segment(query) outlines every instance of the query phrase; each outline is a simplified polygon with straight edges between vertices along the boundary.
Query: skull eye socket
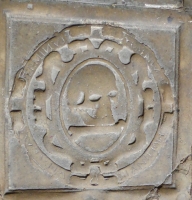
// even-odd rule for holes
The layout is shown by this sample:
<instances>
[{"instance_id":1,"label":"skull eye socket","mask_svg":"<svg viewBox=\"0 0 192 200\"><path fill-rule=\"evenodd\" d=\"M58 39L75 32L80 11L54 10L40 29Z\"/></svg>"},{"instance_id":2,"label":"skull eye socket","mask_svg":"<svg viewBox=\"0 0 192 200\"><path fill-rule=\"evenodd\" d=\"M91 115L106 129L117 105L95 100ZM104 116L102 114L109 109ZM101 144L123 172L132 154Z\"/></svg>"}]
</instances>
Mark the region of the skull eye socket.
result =
<instances>
[{"instance_id":1,"label":"skull eye socket","mask_svg":"<svg viewBox=\"0 0 192 200\"><path fill-rule=\"evenodd\" d=\"M110 97L115 97L117 95L117 91L115 90L113 90L109 92L108 95Z\"/></svg>"},{"instance_id":2,"label":"skull eye socket","mask_svg":"<svg viewBox=\"0 0 192 200\"><path fill-rule=\"evenodd\" d=\"M98 94L97 94L93 94L89 96L89 100L92 101L97 101L103 96Z\"/></svg>"},{"instance_id":3,"label":"skull eye socket","mask_svg":"<svg viewBox=\"0 0 192 200\"><path fill-rule=\"evenodd\" d=\"M80 92L78 99L76 103L78 105L82 104L84 102L85 98L85 96L84 92Z\"/></svg>"}]
</instances>

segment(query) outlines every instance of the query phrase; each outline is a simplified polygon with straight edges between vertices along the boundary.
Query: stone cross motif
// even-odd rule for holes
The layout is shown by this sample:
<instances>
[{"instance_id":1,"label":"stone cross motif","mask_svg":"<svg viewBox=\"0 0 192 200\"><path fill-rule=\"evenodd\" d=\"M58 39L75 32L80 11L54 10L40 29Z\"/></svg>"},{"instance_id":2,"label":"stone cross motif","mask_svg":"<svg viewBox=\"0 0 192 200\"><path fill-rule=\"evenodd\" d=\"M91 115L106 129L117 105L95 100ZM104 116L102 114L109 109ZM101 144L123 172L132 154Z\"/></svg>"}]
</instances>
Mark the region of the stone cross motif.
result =
<instances>
[{"instance_id":1,"label":"stone cross motif","mask_svg":"<svg viewBox=\"0 0 192 200\"><path fill-rule=\"evenodd\" d=\"M173 138L173 127L175 123L175 104L173 82L159 63L153 50L142 43L127 27L117 27L109 25L95 24L68 26L56 35L45 42L33 53L31 59L26 62L22 68L17 71L14 78L12 88L8 103L9 120L12 133L16 134L19 143L25 150L31 160L36 160L31 165L36 169L47 164L46 173L51 173L54 180L59 180L63 188L74 189L82 187L86 189L95 188L115 189L119 190L131 186L140 186L154 184L159 184L159 180L165 179L172 166ZM147 183L144 178L146 174L155 173L156 169L161 163L167 163L167 171L157 179L151 177ZM170 177L166 184L173 183ZM55 174L50 166L54 166Z\"/></svg>"}]
</instances>

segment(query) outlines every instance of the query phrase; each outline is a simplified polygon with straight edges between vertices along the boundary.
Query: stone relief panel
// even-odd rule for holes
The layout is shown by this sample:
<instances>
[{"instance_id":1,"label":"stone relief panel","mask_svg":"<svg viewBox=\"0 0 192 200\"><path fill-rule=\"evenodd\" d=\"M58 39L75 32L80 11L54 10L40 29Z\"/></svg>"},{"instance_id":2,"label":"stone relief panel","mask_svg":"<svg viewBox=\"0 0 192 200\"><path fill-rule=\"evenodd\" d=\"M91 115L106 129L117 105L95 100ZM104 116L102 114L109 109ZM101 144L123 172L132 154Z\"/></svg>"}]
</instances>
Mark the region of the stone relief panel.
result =
<instances>
[{"instance_id":1,"label":"stone relief panel","mask_svg":"<svg viewBox=\"0 0 192 200\"><path fill-rule=\"evenodd\" d=\"M165 185L169 187L174 187L174 179L172 173L175 155L177 128L177 75L179 26L162 27L134 26L127 24L114 24L90 20L85 22L58 22L45 19L33 19L22 16L17 16L7 13L7 28L9 32L8 45L6 84L7 89L6 112L7 123L6 128L7 176L7 191L31 189L52 189L77 190L87 189L126 190L132 188ZM12 44L20 46L25 58L22 62L17 51L12 48ZM15 37L21 29L24 37L29 37L28 44L22 43L22 37L19 39ZM166 42L169 46L165 52L160 48L161 42ZM27 22L32 31L28 32L29 28L25 28ZM42 179L36 185L35 178ZM20 178L22 174L26 175L24 179ZM46 34L37 34L38 31Z\"/></svg>"}]
</instances>

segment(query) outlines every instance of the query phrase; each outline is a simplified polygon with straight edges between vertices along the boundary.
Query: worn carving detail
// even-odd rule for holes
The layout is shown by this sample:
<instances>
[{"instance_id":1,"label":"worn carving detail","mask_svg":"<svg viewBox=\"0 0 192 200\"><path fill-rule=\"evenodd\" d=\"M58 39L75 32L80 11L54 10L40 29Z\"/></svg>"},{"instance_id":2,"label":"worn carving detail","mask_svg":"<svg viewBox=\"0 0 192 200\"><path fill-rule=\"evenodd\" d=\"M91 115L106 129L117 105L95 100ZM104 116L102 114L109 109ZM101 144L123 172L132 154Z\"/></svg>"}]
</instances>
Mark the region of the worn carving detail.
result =
<instances>
[{"instance_id":1,"label":"worn carving detail","mask_svg":"<svg viewBox=\"0 0 192 200\"><path fill-rule=\"evenodd\" d=\"M167 144L173 144L173 130L176 104L171 86L163 68L159 64L153 50L139 42L133 36L127 29L105 25L89 25L79 26L75 25L66 28L40 46L33 54L24 67L19 70L15 76L13 91L10 95L8 106L9 114L19 117L12 117L11 128L13 132L18 131L14 125L19 119L25 128L19 130L27 139L20 141L21 145L25 145L30 157L36 160L37 166L43 166L44 162L35 154L43 155L51 165L58 167L60 172L65 174L62 182L64 188L88 188L121 189L128 186L139 186L156 184L157 180L153 180L149 183L144 180L138 183L141 176L151 167L155 169L157 162L160 158L161 153ZM20 80L24 80L23 97L15 96L15 89ZM58 174L52 174L55 179L61 178ZM50 173L48 167L44 171ZM161 176L166 177L167 173ZM171 167L171 158L169 158Z\"/></svg>"},{"instance_id":2,"label":"worn carving detail","mask_svg":"<svg viewBox=\"0 0 192 200\"><path fill-rule=\"evenodd\" d=\"M137 85L139 80L139 78L138 71L137 71L132 74L132 75L135 85Z\"/></svg>"},{"instance_id":3,"label":"worn carving detail","mask_svg":"<svg viewBox=\"0 0 192 200\"><path fill-rule=\"evenodd\" d=\"M64 47L58 48L58 52L61 54L61 58L63 62L68 62L72 60L74 55L73 51L67 47L69 46L67 45L62 46Z\"/></svg>"},{"instance_id":4,"label":"worn carving detail","mask_svg":"<svg viewBox=\"0 0 192 200\"><path fill-rule=\"evenodd\" d=\"M52 120L52 115L51 106L51 102L52 94L46 101L46 114L48 119L51 120Z\"/></svg>"},{"instance_id":5,"label":"worn carving detail","mask_svg":"<svg viewBox=\"0 0 192 200\"><path fill-rule=\"evenodd\" d=\"M80 92L79 97L77 101L77 105L82 104L83 103L85 99L85 95L84 92Z\"/></svg>"},{"instance_id":6,"label":"worn carving detail","mask_svg":"<svg viewBox=\"0 0 192 200\"><path fill-rule=\"evenodd\" d=\"M128 64L130 62L130 58L131 56L134 52L127 47L124 46L120 52L119 53L119 57L120 61L124 64Z\"/></svg>"},{"instance_id":7,"label":"worn carving detail","mask_svg":"<svg viewBox=\"0 0 192 200\"><path fill-rule=\"evenodd\" d=\"M52 140L52 144L58 147L62 148L62 146L60 144L56 135L54 135Z\"/></svg>"},{"instance_id":8,"label":"worn carving detail","mask_svg":"<svg viewBox=\"0 0 192 200\"><path fill-rule=\"evenodd\" d=\"M51 74L51 78L53 83L54 84L58 75L58 74L60 71L60 70L54 67L53 66Z\"/></svg>"}]
</instances>

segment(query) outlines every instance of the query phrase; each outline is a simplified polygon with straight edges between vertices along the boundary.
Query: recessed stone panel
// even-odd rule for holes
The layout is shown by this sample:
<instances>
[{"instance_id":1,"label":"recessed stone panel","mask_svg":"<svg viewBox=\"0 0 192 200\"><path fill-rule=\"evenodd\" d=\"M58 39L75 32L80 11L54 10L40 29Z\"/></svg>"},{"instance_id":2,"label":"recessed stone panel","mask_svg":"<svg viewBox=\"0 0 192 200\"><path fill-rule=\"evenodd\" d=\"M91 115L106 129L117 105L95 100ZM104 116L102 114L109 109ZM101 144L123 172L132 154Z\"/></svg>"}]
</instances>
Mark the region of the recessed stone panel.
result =
<instances>
[{"instance_id":1,"label":"recessed stone panel","mask_svg":"<svg viewBox=\"0 0 192 200\"><path fill-rule=\"evenodd\" d=\"M104 21L85 20L70 21L53 19L49 20L45 18L41 19L7 14L8 48L6 82L6 118L7 186L9 191L32 189L62 189L66 191L71 190L93 189L116 190L127 190L131 188L165 185L173 187L174 180L172 174L175 155L177 128L177 79L179 26L151 27L146 25L140 26L123 23L116 24ZM166 44L162 49L162 43Z\"/></svg>"}]
</instances>

